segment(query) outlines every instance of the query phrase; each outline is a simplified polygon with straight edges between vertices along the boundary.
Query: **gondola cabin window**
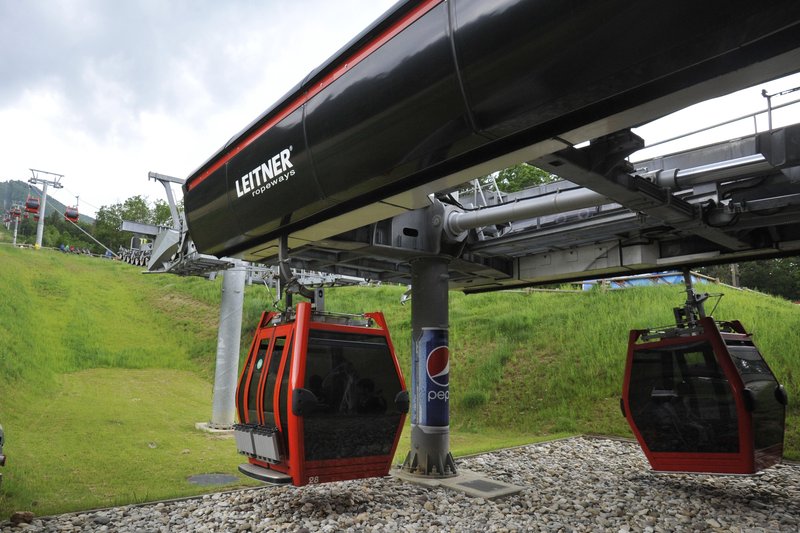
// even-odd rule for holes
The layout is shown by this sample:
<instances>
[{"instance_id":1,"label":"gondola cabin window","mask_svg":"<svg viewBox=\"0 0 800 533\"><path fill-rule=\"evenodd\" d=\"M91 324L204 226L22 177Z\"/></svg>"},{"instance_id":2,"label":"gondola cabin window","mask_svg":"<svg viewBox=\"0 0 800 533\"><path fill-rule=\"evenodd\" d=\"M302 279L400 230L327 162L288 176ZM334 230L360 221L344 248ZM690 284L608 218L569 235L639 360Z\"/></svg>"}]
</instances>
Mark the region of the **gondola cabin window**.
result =
<instances>
[{"instance_id":1,"label":"gondola cabin window","mask_svg":"<svg viewBox=\"0 0 800 533\"><path fill-rule=\"evenodd\" d=\"M784 438L785 398L780 397L781 388L761 354L755 346L742 344L728 347L731 358L745 386L745 400L752 417L754 444L756 450L766 449L781 446Z\"/></svg>"},{"instance_id":2,"label":"gondola cabin window","mask_svg":"<svg viewBox=\"0 0 800 533\"><path fill-rule=\"evenodd\" d=\"M654 452L680 452L735 453L739 451L737 412L735 399L730 386L715 357L710 343L703 342L688 346L635 350L629 396L631 414L650 450Z\"/></svg>"},{"instance_id":3,"label":"gondola cabin window","mask_svg":"<svg viewBox=\"0 0 800 533\"><path fill-rule=\"evenodd\" d=\"M304 445L306 460L319 460L350 457L382 456L390 453L401 415L394 405L395 397L402 389L386 339L383 335L358 334L335 331L310 330L308 343L305 378L305 388L312 392L317 400L317 407L304 417Z\"/></svg>"},{"instance_id":4,"label":"gondola cabin window","mask_svg":"<svg viewBox=\"0 0 800 533\"><path fill-rule=\"evenodd\" d=\"M274 342L272 353L270 357L268 370L263 393L264 421L264 425L269 426L275 426L276 424L274 409L274 404L275 386L277 382L281 362L286 341L286 337L277 337Z\"/></svg>"},{"instance_id":5,"label":"gondola cabin window","mask_svg":"<svg viewBox=\"0 0 800 533\"><path fill-rule=\"evenodd\" d=\"M247 390L247 398L248 412L247 421L250 423L257 423L258 419L257 398L258 385L262 374L269 343L269 339L264 339L260 343L252 371L251 371L249 384Z\"/></svg>"}]
</instances>

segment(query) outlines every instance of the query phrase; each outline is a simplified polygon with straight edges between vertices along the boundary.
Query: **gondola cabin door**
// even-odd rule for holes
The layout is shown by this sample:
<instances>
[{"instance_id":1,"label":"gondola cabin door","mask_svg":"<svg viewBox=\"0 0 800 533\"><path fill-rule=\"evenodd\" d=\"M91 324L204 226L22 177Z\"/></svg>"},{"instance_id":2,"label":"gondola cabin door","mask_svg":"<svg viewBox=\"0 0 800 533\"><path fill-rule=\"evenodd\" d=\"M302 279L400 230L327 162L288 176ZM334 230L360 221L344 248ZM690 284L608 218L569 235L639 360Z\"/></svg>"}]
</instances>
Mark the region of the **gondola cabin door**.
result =
<instances>
[{"instance_id":1,"label":"gondola cabin door","mask_svg":"<svg viewBox=\"0 0 800 533\"><path fill-rule=\"evenodd\" d=\"M237 390L237 410L240 423L234 427L238 450L249 458L248 464L240 466L240 471L254 478L274 483L290 483L298 485L387 475L408 409L408 394L383 317L379 313L364 315L356 326L349 320L312 315L310 304L300 303L293 322L272 324L275 314L264 314L242 372ZM367 327L367 321L376 323L378 327Z\"/></svg>"}]
</instances>

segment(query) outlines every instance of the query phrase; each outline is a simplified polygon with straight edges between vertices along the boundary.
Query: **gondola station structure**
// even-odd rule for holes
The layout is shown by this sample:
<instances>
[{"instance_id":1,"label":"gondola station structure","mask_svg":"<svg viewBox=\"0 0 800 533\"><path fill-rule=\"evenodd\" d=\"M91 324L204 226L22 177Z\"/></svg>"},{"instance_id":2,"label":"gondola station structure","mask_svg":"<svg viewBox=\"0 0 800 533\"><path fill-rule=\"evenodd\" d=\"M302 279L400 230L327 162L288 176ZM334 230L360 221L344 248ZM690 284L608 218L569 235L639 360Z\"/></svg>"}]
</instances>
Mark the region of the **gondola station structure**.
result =
<instances>
[{"instance_id":1,"label":"gondola station structure","mask_svg":"<svg viewBox=\"0 0 800 533\"><path fill-rule=\"evenodd\" d=\"M782 458L787 395L764 360L752 338L739 321L717 321L705 315L703 302L709 295L694 292L688 270L685 276L688 296L686 306L675 308L676 325L672 327L630 331L621 407L653 470L700 473L751 474L781 462Z\"/></svg>"},{"instance_id":2,"label":"gondola station structure","mask_svg":"<svg viewBox=\"0 0 800 533\"><path fill-rule=\"evenodd\" d=\"M248 457L248 463L239 467L241 472L251 477L273 483L290 483L297 486L308 484L388 475L409 407L409 398L384 317L380 312L355 315L316 313L309 302L302 302L285 313L265 312L262 316L236 389L236 407L240 423L233 427L238 451Z\"/></svg>"},{"instance_id":3,"label":"gondola station structure","mask_svg":"<svg viewBox=\"0 0 800 533\"><path fill-rule=\"evenodd\" d=\"M395 5L210 156L183 183L187 235L173 244L186 259L197 253L224 259L283 264L290 256L296 267L338 273L366 273L378 279L411 285L410 450L401 470L428 479L457 475L449 446L448 291L482 292L691 266L782 256L800 250L800 185L790 169L800 164L796 147L800 129L759 133L749 148L757 159L691 162L670 168L637 169L628 159L646 144L632 129L698 102L795 72L800 58L800 3L787 0L768 3L598 2L578 8L567 2L406 0ZM300 303L295 311L263 316L236 391L238 449L248 457L247 472L263 479L298 484L376 475L386 471L403 417L403 381L391 350L371 344L390 343L384 328L332 322ZM718 325L697 311L697 318L670 331L636 333L630 353L623 402L629 420L657 470L752 471L770 462L782 436L781 410L765 400L778 384L741 369L766 368L748 334L735 323ZM563 179L494 205L466 205L457 198L463 183L525 161ZM386 410L378 415L354 412L332 384L339 357L357 369L351 380L384 399ZM677 411L681 402L691 408L679 437L646 410L668 406ZM380 430L370 446L345 428ZM357 366L368 351L381 363L375 368ZM701 372L701 359L708 374L678 379L678 372ZM712 424L712 413L729 422ZM695 391L686 395L681 382Z\"/></svg>"}]
</instances>

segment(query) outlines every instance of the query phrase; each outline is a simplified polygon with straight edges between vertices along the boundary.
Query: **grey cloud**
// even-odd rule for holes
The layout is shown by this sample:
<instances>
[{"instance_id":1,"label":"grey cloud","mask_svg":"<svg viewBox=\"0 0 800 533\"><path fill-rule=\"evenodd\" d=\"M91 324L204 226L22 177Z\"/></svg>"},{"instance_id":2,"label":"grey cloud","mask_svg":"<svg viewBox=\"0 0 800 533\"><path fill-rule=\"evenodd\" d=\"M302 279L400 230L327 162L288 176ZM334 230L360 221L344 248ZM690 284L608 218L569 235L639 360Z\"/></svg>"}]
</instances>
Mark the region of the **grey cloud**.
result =
<instances>
[{"instance_id":1,"label":"grey cloud","mask_svg":"<svg viewBox=\"0 0 800 533\"><path fill-rule=\"evenodd\" d=\"M0 107L11 106L26 88L49 88L64 95L72 112L92 130L130 120L141 110L167 110L178 114L191 102L186 88L182 86L182 77L189 76L207 93L210 101L224 101L235 97L238 90L236 80L242 80L247 67L230 56L232 43L259 29L258 20L269 20L269 11L280 7L273 2L220 2L208 0L178 1L88 1L0 0Z\"/></svg>"}]
</instances>

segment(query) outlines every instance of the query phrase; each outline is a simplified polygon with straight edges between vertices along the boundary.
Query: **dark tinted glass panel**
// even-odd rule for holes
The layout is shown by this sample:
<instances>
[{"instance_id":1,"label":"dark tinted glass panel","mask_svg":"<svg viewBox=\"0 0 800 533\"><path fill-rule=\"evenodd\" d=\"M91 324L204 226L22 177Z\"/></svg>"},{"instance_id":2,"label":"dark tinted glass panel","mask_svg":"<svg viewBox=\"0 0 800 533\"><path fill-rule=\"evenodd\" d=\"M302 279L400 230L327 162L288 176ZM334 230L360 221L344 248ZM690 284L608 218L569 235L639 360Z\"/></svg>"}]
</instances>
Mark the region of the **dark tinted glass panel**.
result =
<instances>
[{"instance_id":1,"label":"dark tinted glass panel","mask_svg":"<svg viewBox=\"0 0 800 533\"><path fill-rule=\"evenodd\" d=\"M629 387L629 401L632 418L652 452L703 452L732 453L738 451L738 423L735 401L729 384L718 364L710 344L703 342L685 346L635 351Z\"/></svg>"},{"instance_id":2,"label":"dark tinted glass panel","mask_svg":"<svg viewBox=\"0 0 800 533\"><path fill-rule=\"evenodd\" d=\"M306 367L305 387L313 392L319 400L319 406L314 412L305 416L305 444L306 458L314 460L385 455L390 452L401 415L394 406L394 399L401 389L392 356L385 338L380 336L311 330L309 338Z\"/></svg>"},{"instance_id":3,"label":"dark tinted glass panel","mask_svg":"<svg viewBox=\"0 0 800 533\"><path fill-rule=\"evenodd\" d=\"M274 392L277 381L280 364L286 339L285 337L277 337L274 342L272 353L269 362L268 372L265 384L263 401L264 409L264 422L266 426L275 426L274 407Z\"/></svg>"},{"instance_id":4,"label":"dark tinted glass panel","mask_svg":"<svg viewBox=\"0 0 800 533\"><path fill-rule=\"evenodd\" d=\"M729 351L731 358L744 382L747 383L766 380L775 382L772 373L755 346L730 346Z\"/></svg>"},{"instance_id":5,"label":"dark tinted glass panel","mask_svg":"<svg viewBox=\"0 0 800 533\"><path fill-rule=\"evenodd\" d=\"M292 351L290 350L286 358L286 362L280 382L279 403L279 414L283 429L282 433L284 450L287 457L289 456L289 449L287 425L288 415L288 405L287 401L290 370L293 357Z\"/></svg>"},{"instance_id":6,"label":"dark tinted glass panel","mask_svg":"<svg viewBox=\"0 0 800 533\"><path fill-rule=\"evenodd\" d=\"M246 423L246 417L244 401L247 382L246 380L249 369L250 360L249 356L246 360L242 370L242 375L240 383L238 384L236 402L237 414L241 423Z\"/></svg>"},{"instance_id":7,"label":"dark tinted glass panel","mask_svg":"<svg viewBox=\"0 0 800 533\"><path fill-rule=\"evenodd\" d=\"M257 414L257 402L256 402L258 386L262 372L269 343L269 339L263 339L260 343L253 365L252 372L247 393L248 407L248 423L256 423L258 419Z\"/></svg>"},{"instance_id":8,"label":"dark tinted glass panel","mask_svg":"<svg viewBox=\"0 0 800 533\"><path fill-rule=\"evenodd\" d=\"M753 408L752 412L754 445L757 450L766 448L784 442L785 407L778 401L774 390L779 386L777 381L755 346L750 346L733 346L729 347L731 358L751 395Z\"/></svg>"}]
</instances>

